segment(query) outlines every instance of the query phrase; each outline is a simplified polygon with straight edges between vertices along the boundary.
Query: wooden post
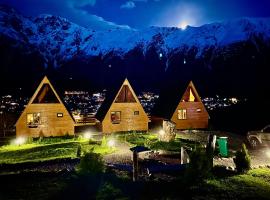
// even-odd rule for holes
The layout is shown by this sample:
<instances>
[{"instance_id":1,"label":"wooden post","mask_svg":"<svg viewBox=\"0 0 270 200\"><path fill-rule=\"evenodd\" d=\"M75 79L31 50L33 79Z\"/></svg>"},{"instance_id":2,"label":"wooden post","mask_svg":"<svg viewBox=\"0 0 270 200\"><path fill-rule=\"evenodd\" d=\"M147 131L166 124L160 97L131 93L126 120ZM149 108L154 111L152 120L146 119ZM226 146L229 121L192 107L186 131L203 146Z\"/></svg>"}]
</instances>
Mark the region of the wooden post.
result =
<instances>
[{"instance_id":1,"label":"wooden post","mask_svg":"<svg viewBox=\"0 0 270 200\"><path fill-rule=\"evenodd\" d=\"M135 151L133 151L133 180L134 182L138 180L138 153Z\"/></svg>"},{"instance_id":2,"label":"wooden post","mask_svg":"<svg viewBox=\"0 0 270 200\"><path fill-rule=\"evenodd\" d=\"M185 148L181 147L181 159L180 164L184 164L184 149Z\"/></svg>"},{"instance_id":3,"label":"wooden post","mask_svg":"<svg viewBox=\"0 0 270 200\"><path fill-rule=\"evenodd\" d=\"M206 150L207 156L208 156L210 160L209 159L211 166L212 169L213 165L213 157L215 149L216 137L216 135L214 135L210 134L209 136L208 134L208 138Z\"/></svg>"}]
</instances>

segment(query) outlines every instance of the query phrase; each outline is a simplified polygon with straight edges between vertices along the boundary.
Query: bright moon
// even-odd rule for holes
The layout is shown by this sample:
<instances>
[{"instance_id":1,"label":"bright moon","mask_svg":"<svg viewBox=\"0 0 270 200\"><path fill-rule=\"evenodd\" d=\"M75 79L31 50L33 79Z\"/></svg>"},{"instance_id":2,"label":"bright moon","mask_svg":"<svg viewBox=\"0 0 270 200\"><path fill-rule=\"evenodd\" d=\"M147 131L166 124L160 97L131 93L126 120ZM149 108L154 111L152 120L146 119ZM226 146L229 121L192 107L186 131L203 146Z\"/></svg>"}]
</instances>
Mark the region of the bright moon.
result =
<instances>
[{"instance_id":1,"label":"bright moon","mask_svg":"<svg viewBox=\"0 0 270 200\"><path fill-rule=\"evenodd\" d=\"M186 29L188 25L187 21L182 21L181 23L180 21L179 27L183 30L185 30Z\"/></svg>"}]
</instances>

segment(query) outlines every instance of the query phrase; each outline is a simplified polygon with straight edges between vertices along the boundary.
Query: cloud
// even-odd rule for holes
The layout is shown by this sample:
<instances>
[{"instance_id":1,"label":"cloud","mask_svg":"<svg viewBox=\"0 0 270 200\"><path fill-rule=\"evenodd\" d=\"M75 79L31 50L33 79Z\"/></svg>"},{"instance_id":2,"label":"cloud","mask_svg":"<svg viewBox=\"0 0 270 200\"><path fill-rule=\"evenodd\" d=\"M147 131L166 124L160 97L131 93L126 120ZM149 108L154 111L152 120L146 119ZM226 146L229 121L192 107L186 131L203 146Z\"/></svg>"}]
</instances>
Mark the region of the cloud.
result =
<instances>
[{"instance_id":1,"label":"cloud","mask_svg":"<svg viewBox=\"0 0 270 200\"><path fill-rule=\"evenodd\" d=\"M115 28L125 28L129 29L130 27L126 25L119 25L113 22L107 21L103 18L99 16L90 13L83 9L84 6L95 6L97 0L44 0L40 1L34 0L0 0L0 2L11 6L15 8L22 13L26 15L35 17L40 14L50 14L55 15L66 18L72 22L76 23L82 26L93 29L101 30L105 30Z\"/></svg>"},{"instance_id":2,"label":"cloud","mask_svg":"<svg viewBox=\"0 0 270 200\"><path fill-rule=\"evenodd\" d=\"M119 7L122 9L132 9L136 7L135 3L132 1L128 1L126 2Z\"/></svg>"}]
</instances>

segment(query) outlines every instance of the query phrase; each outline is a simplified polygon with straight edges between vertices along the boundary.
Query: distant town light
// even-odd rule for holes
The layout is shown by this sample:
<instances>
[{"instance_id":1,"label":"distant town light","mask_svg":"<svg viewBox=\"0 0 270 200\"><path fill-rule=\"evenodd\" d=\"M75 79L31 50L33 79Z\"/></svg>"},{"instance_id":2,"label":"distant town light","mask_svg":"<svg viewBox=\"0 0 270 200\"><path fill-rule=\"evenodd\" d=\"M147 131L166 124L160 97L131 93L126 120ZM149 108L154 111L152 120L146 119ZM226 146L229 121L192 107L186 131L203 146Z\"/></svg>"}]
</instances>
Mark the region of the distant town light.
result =
<instances>
[{"instance_id":1,"label":"distant town light","mask_svg":"<svg viewBox=\"0 0 270 200\"><path fill-rule=\"evenodd\" d=\"M161 54L160 52L159 57L162 58L163 56L162 52Z\"/></svg>"},{"instance_id":2,"label":"distant town light","mask_svg":"<svg viewBox=\"0 0 270 200\"><path fill-rule=\"evenodd\" d=\"M92 134L89 132L87 132L83 134L83 138L85 139L89 139L92 138Z\"/></svg>"},{"instance_id":3,"label":"distant town light","mask_svg":"<svg viewBox=\"0 0 270 200\"><path fill-rule=\"evenodd\" d=\"M16 138L13 142L13 144L17 145L21 145L25 143L26 143L26 138L24 137L20 137Z\"/></svg>"},{"instance_id":4,"label":"distant town light","mask_svg":"<svg viewBox=\"0 0 270 200\"><path fill-rule=\"evenodd\" d=\"M112 139L111 138L108 142L108 146L111 147L111 148L115 146L115 141Z\"/></svg>"},{"instance_id":5,"label":"distant town light","mask_svg":"<svg viewBox=\"0 0 270 200\"><path fill-rule=\"evenodd\" d=\"M184 58L183 64L186 64L186 59Z\"/></svg>"}]
</instances>

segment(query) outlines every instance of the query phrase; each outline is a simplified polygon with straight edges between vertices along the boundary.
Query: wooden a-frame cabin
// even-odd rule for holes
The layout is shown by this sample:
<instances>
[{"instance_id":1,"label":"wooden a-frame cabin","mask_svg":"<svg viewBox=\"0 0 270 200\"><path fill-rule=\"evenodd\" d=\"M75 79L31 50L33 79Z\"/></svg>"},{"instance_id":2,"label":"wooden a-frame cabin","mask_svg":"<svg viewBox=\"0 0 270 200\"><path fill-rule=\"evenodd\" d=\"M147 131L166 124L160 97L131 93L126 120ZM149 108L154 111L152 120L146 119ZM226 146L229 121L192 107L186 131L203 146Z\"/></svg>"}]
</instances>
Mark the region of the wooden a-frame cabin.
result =
<instances>
[{"instance_id":1,"label":"wooden a-frame cabin","mask_svg":"<svg viewBox=\"0 0 270 200\"><path fill-rule=\"evenodd\" d=\"M161 103L158 104L156 108L159 114L157 114L158 117L162 117L164 119L168 119L176 124L176 129L182 130L187 129L204 129L208 128L209 115L192 81L190 81L182 96L179 102L179 98L174 97L166 96L161 97Z\"/></svg>"},{"instance_id":2,"label":"wooden a-frame cabin","mask_svg":"<svg viewBox=\"0 0 270 200\"><path fill-rule=\"evenodd\" d=\"M131 131L147 131L148 129L149 117L145 112L142 106L130 84L126 78L122 85L117 93L113 91L106 95L105 100L95 116L100 121L101 125L102 132L107 134L109 133Z\"/></svg>"},{"instance_id":3,"label":"wooden a-frame cabin","mask_svg":"<svg viewBox=\"0 0 270 200\"><path fill-rule=\"evenodd\" d=\"M45 76L39 85L31 99L16 123L16 136L35 137L46 137L55 136L74 135L74 127L75 123L73 118L66 108L61 99L56 92L54 88L46 76Z\"/></svg>"}]
</instances>

